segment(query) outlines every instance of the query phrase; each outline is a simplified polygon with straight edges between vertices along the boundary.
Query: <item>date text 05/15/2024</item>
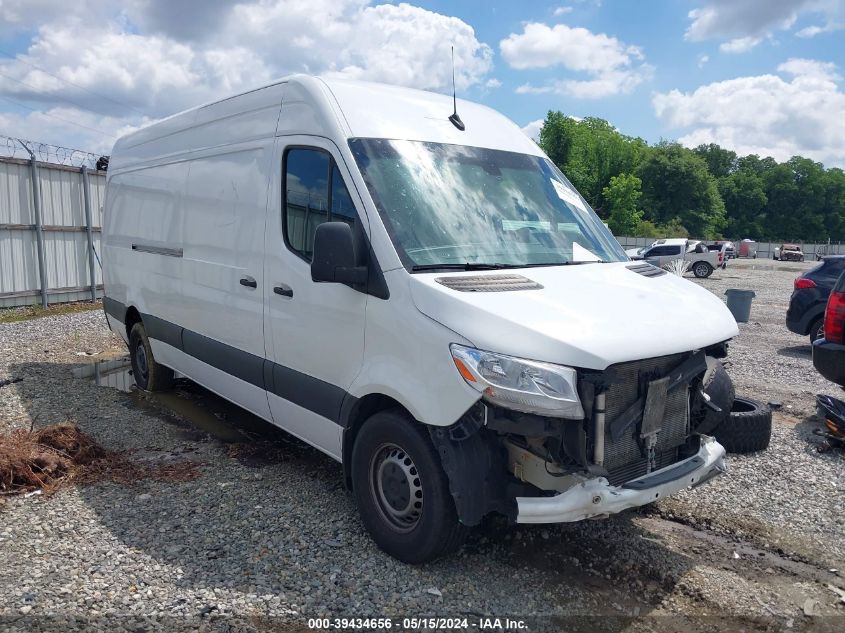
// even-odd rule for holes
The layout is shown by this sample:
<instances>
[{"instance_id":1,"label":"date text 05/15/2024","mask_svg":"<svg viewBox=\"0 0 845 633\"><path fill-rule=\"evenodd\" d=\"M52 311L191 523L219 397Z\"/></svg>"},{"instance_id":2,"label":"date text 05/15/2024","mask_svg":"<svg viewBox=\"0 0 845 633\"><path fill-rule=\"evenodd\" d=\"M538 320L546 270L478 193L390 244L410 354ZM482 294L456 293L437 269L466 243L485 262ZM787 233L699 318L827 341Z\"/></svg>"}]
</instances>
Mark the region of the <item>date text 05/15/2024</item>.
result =
<instances>
[{"instance_id":1,"label":"date text 05/15/2024","mask_svg":"<svg viewBox=\"0 0 845 633\"><path fill-rule=\"evenodd\" d=\"M472 619L464 617L406 617L401 618L309 618L307 622L308 628L319 630L369 630L373 631L394 629L409 631L477 629L476 630L505 632L528 630L527 623L523 620L519 619L492 617L479 617Z\"/></svg>"}]
</instances>

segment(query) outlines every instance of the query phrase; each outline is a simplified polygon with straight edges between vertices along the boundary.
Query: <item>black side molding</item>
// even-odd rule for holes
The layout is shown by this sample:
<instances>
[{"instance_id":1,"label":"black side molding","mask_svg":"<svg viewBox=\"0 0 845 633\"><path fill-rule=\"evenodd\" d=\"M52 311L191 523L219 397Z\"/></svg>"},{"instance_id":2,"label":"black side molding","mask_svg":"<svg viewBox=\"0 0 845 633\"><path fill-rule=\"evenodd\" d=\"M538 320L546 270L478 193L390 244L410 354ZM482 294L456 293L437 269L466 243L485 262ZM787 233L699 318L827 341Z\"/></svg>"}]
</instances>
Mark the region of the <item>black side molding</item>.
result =
<instances>
[{"instance_id":1,"label":"black side molding","mask_svg":"<svg viewBox=\"0 0 845 633\"><path fill-rule=\"evenodd\" d=\"M103 299L103 307L106 314L114 318L122 323L125 323L127 308L124 304L111 298L104 296Z\"/></svg>"},{"instance_id":2,"label":"black side molding","mask_svg":"<svg viewBox=\"0 0 845 633\"><path fill-rule=\"evenodd\" d=\"M161 341L178 349L184 351L183 346L183 328L182 328L160 318L150 315L142 315L142 320L148 336Z\"/></svg>"},{"instance_id":3,"label":"black side molding","mask_svg":"<svg viewBox=\"0 0 845 633\"><path fill-rule=\"evenodd\" d=\"M326 418L345 428L348 423L350 411L357 399L340 387L296 370L244 351L149 314L140 314L149 337L165 343L209 365ZM104 298L104 308L106 312L124 323L128 306L109 298Z\"/></svg>"}]
</instances>

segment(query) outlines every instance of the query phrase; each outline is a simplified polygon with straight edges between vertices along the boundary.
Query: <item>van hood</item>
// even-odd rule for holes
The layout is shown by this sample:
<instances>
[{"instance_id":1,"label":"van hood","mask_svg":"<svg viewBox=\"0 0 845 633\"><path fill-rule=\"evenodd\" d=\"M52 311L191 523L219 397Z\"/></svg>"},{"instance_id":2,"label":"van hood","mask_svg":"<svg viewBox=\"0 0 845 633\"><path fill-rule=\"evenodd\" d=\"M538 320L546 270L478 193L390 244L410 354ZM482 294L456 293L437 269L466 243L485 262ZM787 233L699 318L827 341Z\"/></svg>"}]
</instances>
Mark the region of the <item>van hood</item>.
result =
<instances>
[{"instance_id":1,"label":"van hood","mask_svg":"<svg viewBox=\"0 0 845 633\"><path fill-rule=\"evenodd\" d=\"M615 363L655 357L703 348L730 339L738 334L738 327L732 315L719 298L696 284L672 274L645 276L630 269L631 261L496 271L410 274L410 291L417 308L423 313L469 340L477 348L524 358L590 369L602 370ZM533 289L470 292L452 289L437 280L458 280L462 277L496 277L504 274L521 276L536 283Z\"/></svg>"}]
</instances>

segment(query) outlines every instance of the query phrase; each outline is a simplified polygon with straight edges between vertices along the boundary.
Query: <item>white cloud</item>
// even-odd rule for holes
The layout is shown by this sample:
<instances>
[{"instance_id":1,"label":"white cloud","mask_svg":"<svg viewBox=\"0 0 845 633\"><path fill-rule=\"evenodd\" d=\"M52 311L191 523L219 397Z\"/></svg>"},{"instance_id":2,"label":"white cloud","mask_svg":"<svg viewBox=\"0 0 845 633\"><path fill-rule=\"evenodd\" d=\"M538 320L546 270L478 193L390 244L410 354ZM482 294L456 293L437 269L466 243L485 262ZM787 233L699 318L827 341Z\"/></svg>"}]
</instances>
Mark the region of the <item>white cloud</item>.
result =
<instances>
[{"instance_id":1,"label":"white cloud","mask_svg":"<svg viewBox=\"0 0 845 633\"><path fill-rule=\"evenodd\" d=\"M521 128L523 132L530 138L535 141L539 141L539 135L544 123L544 119L537 119L526 124L525 126Z\"/></svg>"},{"instance_id":2,"label":"white cloud","mask_svg":"<svg viewBox=\"0 0 845 633\"><path fill-rule=\"evenodd\" d=\"M692 92L686 93L676 90L655 95L653 101L655 112L671 128L689 130L678 140L689 146L714 142L743 154L754 153L782 160L798 154L832 165L845 167L845 119L840 115L845 109L845 96L838 83L841 79L834 64L810 59L791 59L777 67L778 74L743 77L704 85Z\"/></svg>"},{"instance_id":3,"label":"white cloud","mask_svg":"<svg viewBox=\"0 0 845 633\"><path fill-rule=\"evenodd\" d=\"M698 66L699 68L703 68L710 60L709 56L704 54L698 56Z\"/></svg>"},{"instance_id":4,"label":"white cloud","mask_svg":"<svg viewBox=\"0 0 845 633\"><path fill-rule=\"evenodd\" d=\"M492 78L487 80L484 84L485 87L493 89L498 88L502 86L502 82L496 78Z\"/></svg>"},{"instance_id":5,"label":"white cloud","mask_svg":"<svg viewBox=\"0 0 845 633\"><path fill-rule=\"evenodd\" d=\"M153 120L141 117L136 125L128 124L124 119L117 117L104 117L74 108L57 107L25 114L0 111L0 129L4 134L39 143L45 143L78 149L98 154L107 154L111 151L115 137L128 133Z\"/></svg>"},{"instance_id":6,"label":"white cloud","mask_svg":"<svg viewBox=\"0 0 845 633\"><path fill-rule=\"evenodd\" d=\"M547 68L553 66L561 66L571 71L586 74L589 78L558 80L542 86L522 85L516 89L519 94L558 92L581 98L597 98L629 92L652 76L653 68L643 62L644 55L640 47L627 45L616 38L600 33L594 33L584 28L558 24L552 27L541 23L529 23L524 25L522 34L513 33L499 43L502 56L511 67L517 69Z\"/></svg>"},{"instance_id":7,"label":"white cloud","mask_svg":"<svg viewBox=\"0 0 845 633\"><path fill-rule=\"evenodd\" d=\"M454 45L457 88L463 89L476 84L492 69L492 49L477 41L473 28L456 17L449 17L406 4L395 5L382 5L364 8L357 23L352 29L349 42L338 54L339 64L332 64L331 74L435 90L451 87L452 68L449 48Z\"/></svg>"},{"instance_id":8,"label":"white cloud","mask_svg":"<svg viewBox=\"0 0 845 633\"><path fill-rule=\"evenodd\" d=\"M156 118L200 103L253 87L293 72L352 77L440 91L451 90L450 46L454 45L457 89L484 86L492 67L492 49L477 38L471 26L461 20L404 3L372 5L370 0L209 0L201 5L163 0L130 0L120 5L103 0L80 0L72 5L56 0L0 0L0 34L31 35L32 40L17 59L0 59L0 95L44 111L72 107L81 112L108 117L110 134L121 125L137 125L144 115ZM67 125L68 137L95 145L98 136ZM32 115L13 120L25 125Z\"/></svg>"},{"instance_id":9,"label":"white cloud","mask_svg":"<svg viewBox=\"0 0 845 633\"><path fill-rule=\"evenodd\" d=\"M554 9L553 14L556 17L571 13L574 9L570 6L561 6Z\"/></svg>"},{"instance_id":10,"label":"white cloud","mask_svg":"<svg viewBox=\"0 0 845 633\"><path fill-rule=\"evenodd\" d=\"M641 59L643 54L639 48L625 45L617 39L604 34L596 34L584 28L559 24L552 27L541 23L528 23L521 34L513 33L500 42L501 53L511 67L518 69L541 68L556 65L561 65L571 70L589 72L600 72L606 69L631 64L632 58Z\"/></svg>"},{"instance_id":11,"label":"white cloud","mask_svg":"<svg viewBox=\"0 0 845 633\"><path fill-rule=\"evenodd\" d=\"M755 47L767 37L773 41L773 35L776 31L791 29L801 15L817 14L834 15L839 9L840 0L701 0L703 5L690 11L688 15L691 21L685 33L685 39L696 42L714 39L727 40L719 46L723 53L744 53ZM808 27L796 33L801 37L811 37L821 32L821 27Z\"/></svg>"},{"instance_id":12,"label":"white cloud","mask_svg":"<svg viewBox=\"0 0 845 633\"><path fill-rule=\"evenodd\" d=\"M688 15L692 22L686 32L685 37L693 42L716 38L760 37L774 29L785 29L791 27L801 12L818 10L822 3L817 0L707 0L702 7L691 10Z\"/></svg>"},{"instance_id":13,"label":"white cloud","mask_svg":"<svg viewBox=\"0 0 845 633\"><path fill-rule=\"evenodd\" d=\"M733 39L720 45L719 50L724 53L742 53L747 52L759 44L762 40L762 38L749 36Z\"/></svg>"},{"instance_id":14,"label":"white cloud","mask_svg":"<svg viewBox=\"0 0 845 633\"><path fill-rule=\"evenodd\" d=\"M26 54L18 60L5 60L1 63L0 94L48 107L65 106L70 103L82 108L108 115L130 115L126 107L158 116L269 80L272 76L270 69L254 53L242 47L197 49L161 36L144 36L121 31L113 27L101 30L87 27L80 21L70 21L63 25L47 25L42 27ZM106 94L111 100L97 96Z\"/></svg>"},{"instance_id":15,"label":"white cloud","mask_svg":"<svg viewBox=\"0 0 845 633\"><path fill-rule=\"evenodd\" d=\"M7 34L35 30L40 23L56 19L59 14L59 4L54 0L0 0L0 34ZM86 0L80 0L71 5L67 5L66 17L71 18L89 10L94 10L100 8L97 2Z\"/></svg>"},{"instance_id":16,"label":"white cloud","mask_svg":"<svg viewBox=\"0 0 845 633\"><path fill-rule=\"evenodd\" d=\"M800 38L809 39L821 34L829 33L841 30L845 28L845 24L833 22L829 22L826 24L821 26L817 25L812 25L799 30L795 35Z\"/></svg>"}]
</instances>

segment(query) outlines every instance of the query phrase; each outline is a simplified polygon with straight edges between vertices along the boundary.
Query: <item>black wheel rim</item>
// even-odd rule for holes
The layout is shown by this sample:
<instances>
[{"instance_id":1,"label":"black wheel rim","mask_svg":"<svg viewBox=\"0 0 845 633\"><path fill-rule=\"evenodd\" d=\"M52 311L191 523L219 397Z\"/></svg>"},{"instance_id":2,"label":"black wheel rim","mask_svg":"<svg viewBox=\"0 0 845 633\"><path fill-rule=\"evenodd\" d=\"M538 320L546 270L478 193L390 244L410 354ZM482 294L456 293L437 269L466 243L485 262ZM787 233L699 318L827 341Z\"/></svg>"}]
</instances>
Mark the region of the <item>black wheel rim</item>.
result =
<instances>
[{"instance_id":1,"label":"black wheel rim","mask_svg":"<svg viewBox=\"0 0 845 633\"><path fill-rule=\"evenodd\" d=\"M382 517L391 528L399 532L409 532L417 526L421 516L423 505L423 494L419 472L410 456L400 447L390 442L379 447L374 453L370 463L370 492Z\"/></svg>"},{"instance_id":2,"label":"black wheel rim","mask_svg":"<svg viewBox=\"0 0 845 633\"><path fill-rule=\"evenodd\" d=\"M136 347L135 351L136 371L137 375L136 382L139 380L146 386L148 375L148 362L145 347L142 342L139 342Z\"/></svg>"}]
</instances>

